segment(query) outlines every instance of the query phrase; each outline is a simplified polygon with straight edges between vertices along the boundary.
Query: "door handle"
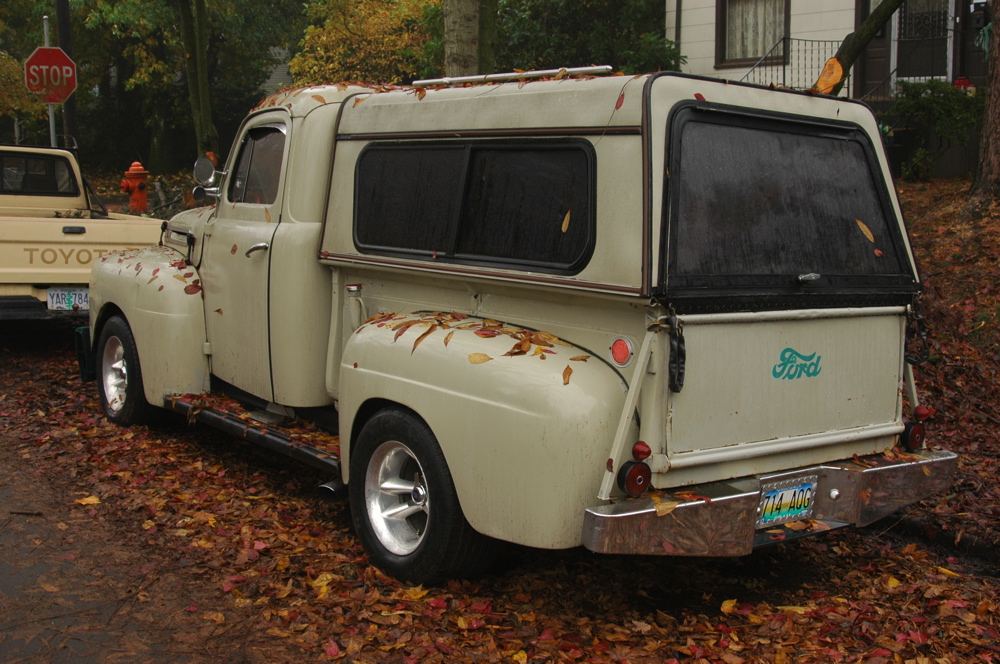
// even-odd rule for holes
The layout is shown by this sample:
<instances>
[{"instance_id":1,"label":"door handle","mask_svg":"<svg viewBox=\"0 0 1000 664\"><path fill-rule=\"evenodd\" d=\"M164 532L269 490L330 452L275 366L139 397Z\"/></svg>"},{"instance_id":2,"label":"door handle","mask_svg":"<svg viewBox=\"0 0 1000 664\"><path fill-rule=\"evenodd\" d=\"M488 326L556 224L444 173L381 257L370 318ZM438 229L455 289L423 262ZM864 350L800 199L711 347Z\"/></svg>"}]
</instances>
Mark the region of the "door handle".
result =
<instances>
[{"instance_id":1,"label":"door handle","mask_svg":"<svg viewBox=\"0 0 1000 664\"><path fill-rule=\"evenodd\" d=\"M266 242L261 242L251 246L245 253L245 257L250 257L251 254L258 251L264 251L269 249L269 244Z\"/></svg>"}]
</instances>

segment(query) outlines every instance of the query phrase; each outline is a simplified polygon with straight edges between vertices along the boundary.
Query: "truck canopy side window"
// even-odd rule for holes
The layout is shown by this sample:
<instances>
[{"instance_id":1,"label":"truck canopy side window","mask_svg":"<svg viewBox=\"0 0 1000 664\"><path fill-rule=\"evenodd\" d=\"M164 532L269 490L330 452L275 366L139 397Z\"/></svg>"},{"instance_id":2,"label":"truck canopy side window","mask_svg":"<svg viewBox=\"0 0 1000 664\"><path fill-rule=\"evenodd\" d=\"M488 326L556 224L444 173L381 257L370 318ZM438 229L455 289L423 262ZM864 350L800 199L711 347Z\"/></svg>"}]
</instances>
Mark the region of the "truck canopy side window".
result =
<instances>
[{"instance_id":1,"label":"truck canopy side window","mask_svg":"<svg viewBox=\"0 0 1000 664\"><path fill-rule=\"evenodd\" d=\"M911 293L916 286L900 230L870 146L859 129L833 122L829 125L807 124L786 118L750 116L690 107L674 111L670 152L668 259L665 290L681 296L758 294L803 295L803 282L808 282L809 294Z\"/></svg>"},{"instance_id":2,"label":"truck canopy side window","mask_svg":"<svg viewBox=\"0 0 1000 664\"><path fill-rule=\"evenodd\" d=\"M581 141L540 141L531 144L519 143L453 142L445 144L395 145L371 145L361 154L356 175L355 238L357 246L365 252L461 263L568 274L581 270L594 249L594 159L591 144Z\"/></svg>"},{"instance_id":3,"label":"truck canopy side window","mask_svg":"<svg viewBox=\"0 0 1000 664\"><path fill-rule=\"evenodd\" d=\"M72 169L66 159L58 156L30 156L2 154L2 180L0 180L0 193L7 194L36 195L54 195L79 196L80 190Z\"/></svg>"},{"instance_id":4,"label":"truck canopy side window","mask_svg":"<svg viewBox=\"0 0 1000 664\"><path fill-rule=\"evenodd\" d=\"M266 125L254 128L249 131L244 141L234 169L234 175L230 183L228 195L231 202L269 205L275 201L277 196L284 151L285 135L283 126Z\"/></svg>"}]
</instances>

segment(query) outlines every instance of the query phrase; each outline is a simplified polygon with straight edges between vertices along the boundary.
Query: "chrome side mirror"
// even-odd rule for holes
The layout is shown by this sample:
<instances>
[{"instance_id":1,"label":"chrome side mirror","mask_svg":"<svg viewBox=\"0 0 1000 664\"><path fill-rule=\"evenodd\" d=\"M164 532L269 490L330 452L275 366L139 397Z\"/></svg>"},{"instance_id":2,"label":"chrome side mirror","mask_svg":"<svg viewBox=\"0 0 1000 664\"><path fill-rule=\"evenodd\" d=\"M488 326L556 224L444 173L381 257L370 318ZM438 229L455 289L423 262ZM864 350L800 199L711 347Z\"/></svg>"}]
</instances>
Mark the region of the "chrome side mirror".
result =
<instances>
[{"instance_id":1,"label":"chrome side mirror","mask_svg":"<svg viewBox=\"0 0 1000 664\"><path fill-rule=\"evenodd\" d=\"M217 198L220 196L220 188L216 182L220 182L225 173L216 170L213 162L205 156L201 156L195 163L193 173L194 180L199 184L192 190L193 198L200 203L210 197Z\"/></svg>"}]
</instances>

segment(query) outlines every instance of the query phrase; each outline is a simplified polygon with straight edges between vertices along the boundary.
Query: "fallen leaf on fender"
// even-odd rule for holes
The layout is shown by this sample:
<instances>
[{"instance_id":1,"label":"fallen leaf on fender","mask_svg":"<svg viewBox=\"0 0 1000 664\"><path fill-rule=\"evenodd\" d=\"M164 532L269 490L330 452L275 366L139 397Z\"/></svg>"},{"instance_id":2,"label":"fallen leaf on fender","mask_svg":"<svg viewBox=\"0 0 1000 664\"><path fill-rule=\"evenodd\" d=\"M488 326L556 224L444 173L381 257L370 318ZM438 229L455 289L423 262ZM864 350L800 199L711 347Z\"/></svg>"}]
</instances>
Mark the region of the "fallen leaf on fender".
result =
<instances>
[{"instance_id":1,"label":"fallen leaf on fender","mask_svg":"<svg viewBox=\"0 0 1000 664\"><path fill-rule=\"evenodd\" d=\"M564 234L568 231L570 223L571 217L571 210L568 210L564 218L562 223L561 230Z\"/></svg>"},{"instance_id":2,"label":"fallen leaf on fender","mask_svg":"<svg viewBox=\"0 0 1000 664\"><path fill-rule=\"evenodd\" d=\"M588 355L579 355L570 358L570 361L581 361L585 362L591 357Z\"/></svg>"},{"instance_id":3,"label":"fallen leaf on fender","mask_svg":"<svg viewBox=\"0 0 1000 664\"><path fill-rule=\"evenodd\" d=\"M468 357L470 362L473 364L482 364L489 361L493 359L492 357L486 354L482 353L471 353Z\"/></svg>"},{"instance_id":4,"label":"fallen leaf on fender","mask_svg":"<svg viewBox=\"0 0 1000 664\"><path fill-rule=\"evenodd\" d=\"M454 331L450 331L446 336L444 339L444 344L447 348L454 334Z\"/></svg>"},{"instance_id":5,"label":"fallen leaf on fender","mask_svg":"<svg viewBox=\"0 0 1000 664\"><path fill-rule=\"evenodd\" d=\"M570 381L570 377L573 371L571 367L567 365L562 374L563 380L563 385L568 385Z\"/></svg>"},{"instance_id":6,"label":"fallen leaf on fender","mask_svg":"<svg viewBox=\"0 0 1000 664\"><path fill-rule=\"evenodd\" d=\"M425 332L416 339L411 350L411 354L415 351L418 345L438 328L438 326L432 324Z\"/></svg>"}]
</instances>

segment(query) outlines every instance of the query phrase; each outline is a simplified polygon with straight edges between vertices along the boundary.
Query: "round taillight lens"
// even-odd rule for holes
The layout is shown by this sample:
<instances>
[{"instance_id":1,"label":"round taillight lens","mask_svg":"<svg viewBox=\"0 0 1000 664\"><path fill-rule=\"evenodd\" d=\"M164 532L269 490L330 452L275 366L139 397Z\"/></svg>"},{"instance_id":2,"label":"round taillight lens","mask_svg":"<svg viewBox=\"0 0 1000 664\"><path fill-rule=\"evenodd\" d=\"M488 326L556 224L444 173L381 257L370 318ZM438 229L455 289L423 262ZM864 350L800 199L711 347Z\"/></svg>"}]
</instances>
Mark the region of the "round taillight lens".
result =
<instances>
[{"instance_id":1,"label":"round taillight lens","mask_svg":"<svg viewBox=\"0 0 1000 664\"><path fill-rule=\"evenodd\" d=\"M611 357L614 363L620 366L626 366L631 362L633 355L633 346L630 340L624 337L619 337L614 339L610 347Z\"/></svg>"},{"instance_id":2,"label":"round taillight lens","mask_svg":"<svg viewBox=\"0 0 1000 664\"><path fill-rule=\"evenodd\" d=\"M649 488L651 480L651 469L645 464L640 462L630 461L622 465L619 471L617 479L619 488L631 497L638 497Z\"/></svg>"},{"instance_id":3,"label":"round taillight lens","mask_svg":"<svg viewBox=\"0 0 1000 664\"><path fill-rule=\"evenodd\" d=\"M648 444L643 441L637 441L632 448L632 457L637 461L642 461L650 457L652 453L651 449Z\"/></svg>"},{"instance_id":4,"label":"round taillight lens","mask_svg":"<svg viewBox=\"0 0 1000 664\"><path fill-rule=\"evenodd\" d=\"M926 430L924 425L919 422L911 422L906 424L902 436L902 442L907 449L914 451L923 448L926 437Z\"/></svg>"}]
</instances>

